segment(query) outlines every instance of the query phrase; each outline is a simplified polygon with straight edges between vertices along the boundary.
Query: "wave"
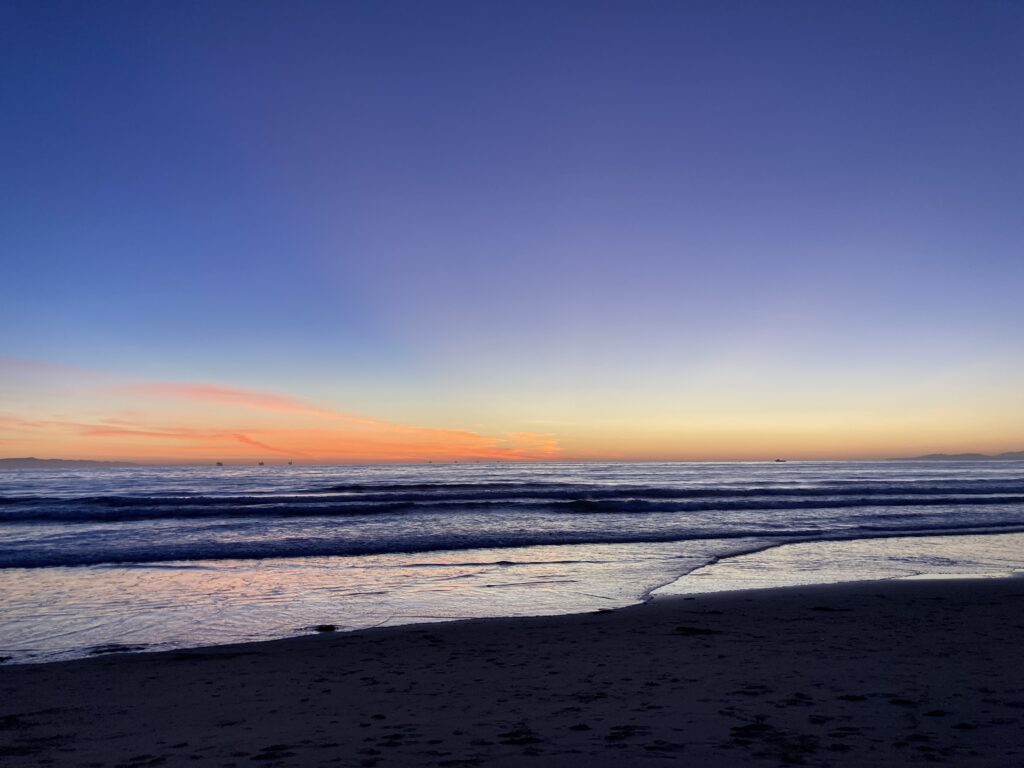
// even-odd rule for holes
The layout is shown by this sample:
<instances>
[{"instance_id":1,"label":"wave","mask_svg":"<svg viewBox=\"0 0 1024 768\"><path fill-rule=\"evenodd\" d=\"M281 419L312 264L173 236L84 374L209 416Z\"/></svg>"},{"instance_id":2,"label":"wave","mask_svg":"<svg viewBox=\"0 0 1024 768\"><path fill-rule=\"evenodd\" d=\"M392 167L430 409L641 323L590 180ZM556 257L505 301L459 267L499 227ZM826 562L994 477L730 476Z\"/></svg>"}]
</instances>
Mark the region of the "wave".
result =
<instances>
[{"instance_id":1,"label":"wave","mask_svg":"<svg viewBox=\"0 0 1024 768\"><path fill-rule=\"evenodd\" d=\"M853 498L810 498L761 500L757 499L724 500L713 502L687 502L669 503L636 499L610 501L594 500L577 500L563 505L564 510L579 513L598 514L635 512L640 513L702 512L713 511L823 509L884 506L889 507L1004 505L1024 504L1024 495L1008 496L956 496L894 497L888 496Z\"/></svg>"},{"instance_id":2,"label":"wave","mask_svg":"<svg viewBox=\"0 0 1024 768\"><path fill-rule=\"evenodd\" d=\"M917 495L958 494L1024 494L1024 476L1019 480L958 479L949 481L898 482L894 481L835 481L831 484L760 485L756 484L674 487L627 484L543 483L402 483L333 485L287 492L252 492L242 495L191 493L78 495L68 496L20 494L16 495L0 495L0 505L75 501L116 506L188 500L197 503L225 501L241 504L259 504L275 499L301 499L311 502L355 498L365 501L418 501L442 498L452 500L540 498L548 499L637 497L675 499L733 497L824 495L832 496L894 494Z\"/></svg>"},{"instance_id":3,"label":"wave","mask_svg":"<svg viewBox=\"0 0 1024 768\"><path fill-rule=\"evenodd\" d=\"M212 542L164 543L128 546L99 546L69 551L64 549L0 550L0 569L58 567L140 565L163 563L229 560L256 560L307 557L361 556L529 547L534 546L661 543L697 541L733 541L741 539L766 539L782 543L944 535L986 534L1024 532L1024 522L987 522L980 525L964 521L960 524L936 523L903 528L867 524L837 531L808 528L783 530L753 527L744 529L630 533L618 532L507 532L491 536L485 534L412 537L397 541L346 541L315 539L268 540L261 542Z\"/></svg>"},{"instance_id":4,"label":"wave","mask_svg":"<svg viewBox=\"0 0 1024 768\"><path fill-rule=\"evenodd\" d=\"M405 499L385 499L358 497L253 496L233 497L97 497L69 500L33 500L0 508L0 523L44 522L112 522L175 519L279 517L352 517L417 513L423 514L500 511L537 511L572 514L658 514L764 510L833 509L882 506L887 507L984 506L1024 505L1024 492L1015 494L936 494L835 494L831 491L801 494L705 497L675 499L630 497L620 490L614 498L576 497L564 500L535 497L496 499L453 499L449 497Z\"/></svg>"},{"instance_id":5,"label":"wave","mask_svg":"<svg viewBox=\"0 0 1024 768\"><path fill-rule=\"evenodd\" d=\"M909 482L880 481L851 483L839 481L826 485L802 485L754 484L676 487L634 485L619 483L612 485L572 483L409 483L332 485L303 492L303 498L312 498L308 494L318 494L330 498L332 494L357 495L362 500L420 501L441 498L451 500L476 500L533 498L552 499L606 499L626 497L661 499L684 499L738 497L892 495L1024 494L1024 476L1019 481L958 479L944 482L929 481Z\"/></svg>"}]
</instances>

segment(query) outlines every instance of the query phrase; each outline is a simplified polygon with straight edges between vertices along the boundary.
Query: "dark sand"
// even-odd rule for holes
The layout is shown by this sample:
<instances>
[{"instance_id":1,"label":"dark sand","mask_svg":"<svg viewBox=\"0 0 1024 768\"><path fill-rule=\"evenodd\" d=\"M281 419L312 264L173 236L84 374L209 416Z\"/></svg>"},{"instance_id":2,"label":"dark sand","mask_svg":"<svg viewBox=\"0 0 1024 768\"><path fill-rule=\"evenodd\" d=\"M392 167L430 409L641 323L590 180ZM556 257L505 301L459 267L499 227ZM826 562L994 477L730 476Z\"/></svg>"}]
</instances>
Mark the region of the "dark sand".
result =
<instances>
[{"instance_id":1,"label":"dark sand","mask_svg":"<svg viewBox=\"0 0 1024 768\"><path fill-rule=\"evenodd\" d=\"M1024 579L869 583L669 599L613 612L565 617L477 621L313 636L274 642L179 652L99 657L83 661L0 668L0 764L6 766L219 766L328 765L519 766L744 765L897 766L936 762L959 766L1023 766L1024 757Z\"/></svg>"}]
</instances>

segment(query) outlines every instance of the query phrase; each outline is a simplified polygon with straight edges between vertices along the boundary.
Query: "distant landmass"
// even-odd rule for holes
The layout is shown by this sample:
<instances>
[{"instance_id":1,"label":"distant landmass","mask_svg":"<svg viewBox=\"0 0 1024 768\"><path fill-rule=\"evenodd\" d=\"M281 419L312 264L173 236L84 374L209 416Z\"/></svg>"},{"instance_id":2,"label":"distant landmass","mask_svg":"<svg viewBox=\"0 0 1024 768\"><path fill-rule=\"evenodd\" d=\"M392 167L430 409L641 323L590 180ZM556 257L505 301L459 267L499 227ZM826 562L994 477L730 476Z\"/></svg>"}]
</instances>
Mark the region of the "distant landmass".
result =
<instances>
[{"instance_id":1,"label":"distant landmass","mask_svg":"<svg viewBox=\"0 0 1024 768\"><path fill-rule=\"evenodd\" d=\"M55 469L96 468L138 466L131 462L121 462L88 460L42 459L33 457L25 457L21 458L0 458L0 469L19 469L32 468Z\"/></svg>"},{"instance_id":2,"label":"distant landmass","mask_svg":"<svg viewBox=\"0 0 1024 768\"><path fill-rule=\"evenodd\" d=\"M948 461L1001 461L1024 460L1024 451L1013 451L993 455L978 453L971 453L949 454L942 453L930 454L914 457L905 460Z\"/></svg>"}]
</instances>

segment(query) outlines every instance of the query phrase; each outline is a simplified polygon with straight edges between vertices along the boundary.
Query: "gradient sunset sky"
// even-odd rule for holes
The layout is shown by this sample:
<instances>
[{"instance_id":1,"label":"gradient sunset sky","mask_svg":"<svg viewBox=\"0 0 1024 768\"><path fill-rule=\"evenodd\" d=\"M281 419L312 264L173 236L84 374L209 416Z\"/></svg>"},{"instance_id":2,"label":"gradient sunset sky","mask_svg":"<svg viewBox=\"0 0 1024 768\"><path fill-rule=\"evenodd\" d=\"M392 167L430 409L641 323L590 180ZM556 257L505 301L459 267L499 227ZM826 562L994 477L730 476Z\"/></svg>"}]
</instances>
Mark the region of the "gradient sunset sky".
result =
<instances>
[{"instance_id":1,"label":"gradient sunset sky","mask_svg":"<svg viewBox=\"0 0 1024 768\"><path fill-rule=\"evenodd\" d=\"M880 457L939 451L1024 450L1024 2L626 2L4 2L0 7L0 455L181 461L417 461L429 459L719 459Z\"/></svg>"}]
</instances>

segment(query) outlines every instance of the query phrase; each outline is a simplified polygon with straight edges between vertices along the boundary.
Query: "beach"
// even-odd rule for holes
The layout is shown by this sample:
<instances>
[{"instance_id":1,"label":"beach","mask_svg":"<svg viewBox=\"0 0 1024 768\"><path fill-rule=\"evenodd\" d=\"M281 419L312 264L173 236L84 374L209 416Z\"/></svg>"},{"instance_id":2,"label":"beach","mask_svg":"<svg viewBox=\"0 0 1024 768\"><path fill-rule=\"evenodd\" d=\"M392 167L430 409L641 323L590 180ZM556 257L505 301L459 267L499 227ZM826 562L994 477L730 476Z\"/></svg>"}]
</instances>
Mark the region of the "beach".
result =
<instances>
[{"instance_id":1,"label":"beach","mask_svg":"<svg viewBox=\"0 0 1024 768\"><path fill-rule=\"evenodd\" d=\"M415 2L214 2L0 1L0 85L5 113L0 260L0 768L490 767L601 768L770 766L1024 768L1024 337L1021 333L1024 147L1024 2Z\"/></svg>"},{"instance_id":2,"label":"beach","mask_svg":"<svg viewBox=\"0 0 1024 768\"><path fill-rule=\"evenodd\" d=\"M256 467L144 466L77 470L12 470L0 473L0 654L19 664L87 658L96 648L118 643L153 651L267 641L292 637L317 624L333 624L344 631L462 619L576 614L638 604L655 595L927 576L997 577L1024 570L1024 475L1019 462L610 463Z\"/></svg>"},{"instance_id":3,"label":"beach","mask_svg":"<svg viewBox=\"0 0 1024 768\"><path fill-rule=\"evenodd\" d=\"M961 766L1024 765L1024 673L1020 642L1024 628L1024 580L1009 578L869 582L659 598L639 606L567 616L481 620L317 634L283 640L156 653L103 655L74 661L0 667L0 756L5 766L483 765L506 766L737 765L892 766L935 762Z\"/></svg>"}]
</instances>

